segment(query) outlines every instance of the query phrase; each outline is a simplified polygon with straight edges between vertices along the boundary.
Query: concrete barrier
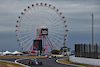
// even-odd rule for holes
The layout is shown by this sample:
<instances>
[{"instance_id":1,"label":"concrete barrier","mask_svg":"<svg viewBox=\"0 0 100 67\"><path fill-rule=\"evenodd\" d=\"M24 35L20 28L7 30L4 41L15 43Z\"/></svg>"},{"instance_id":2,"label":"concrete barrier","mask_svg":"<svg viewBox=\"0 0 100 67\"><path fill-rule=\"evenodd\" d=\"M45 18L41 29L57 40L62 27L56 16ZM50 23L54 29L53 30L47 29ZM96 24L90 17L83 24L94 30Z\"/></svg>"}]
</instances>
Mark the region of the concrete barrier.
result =
<instances>
[{"instance_id":1,"label":"concrete barrier","mask_svg":"<svg viewBox=\"0 0 100 67\"><path fill-rule=\"evenodd\" d=\"M80 57L70 56L69 59L69 61L77 63L87 64L100 66L100 59L87 58Z\"/></svg>"}]
</instances>

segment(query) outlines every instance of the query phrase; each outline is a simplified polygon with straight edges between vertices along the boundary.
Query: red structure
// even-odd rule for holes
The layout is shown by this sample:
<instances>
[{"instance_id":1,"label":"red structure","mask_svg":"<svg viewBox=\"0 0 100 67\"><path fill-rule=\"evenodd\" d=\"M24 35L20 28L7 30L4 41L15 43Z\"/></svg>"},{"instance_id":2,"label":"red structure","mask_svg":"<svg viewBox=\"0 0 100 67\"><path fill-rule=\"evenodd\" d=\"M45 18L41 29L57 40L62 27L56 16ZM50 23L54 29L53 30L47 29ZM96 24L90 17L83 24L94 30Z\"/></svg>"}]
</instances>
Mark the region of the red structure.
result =
<instances>
[{"instance_id":1,"label":"red structure","mask_svg":"<svg viewBox=\"0 0 100 67\"><path fill-rule=\"evenodd\" d=\"M36 40L39 40L42 39L42 51L41 52L42 54L47 54L50 53L50 52L55 49L54 48L48 36L48 29L46 28L37 29L37 37L36 37ZM31 53L37 54L36 50L34 50L34 46L32 45L29 52L31 54ZM49 50L49 49L51 49ZM51 50L51 51L50 50Z\"/></svg>"}]
</instances>

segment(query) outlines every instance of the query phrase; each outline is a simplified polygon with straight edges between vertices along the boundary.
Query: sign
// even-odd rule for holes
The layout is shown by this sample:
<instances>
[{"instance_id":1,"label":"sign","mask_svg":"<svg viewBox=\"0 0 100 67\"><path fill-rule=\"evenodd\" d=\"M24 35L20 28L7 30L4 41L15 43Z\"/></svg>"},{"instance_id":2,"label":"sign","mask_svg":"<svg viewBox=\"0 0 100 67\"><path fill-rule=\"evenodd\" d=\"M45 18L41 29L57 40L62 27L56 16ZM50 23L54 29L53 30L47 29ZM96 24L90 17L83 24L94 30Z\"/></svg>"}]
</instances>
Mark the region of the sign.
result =
<instances>
[{"instance_id":1,"label":"sign","mask_svg":"<svg viewBox=\"0 0 100 67\"><path fill-rule=\"evenodd\" d=\"M42 28L41 31L41 35L48 35L48 29L46 28Z\"/></svg>"},{"instance_id":2,"label":"sign","mask_svg":"<svg viewBox=\"0 0 100 67\"><path fill-rule=\"evenodd\" d=\"M42 40L34 40L33 45L33 49L36 50L42 50Z\"/></svg>"}]
</instances>

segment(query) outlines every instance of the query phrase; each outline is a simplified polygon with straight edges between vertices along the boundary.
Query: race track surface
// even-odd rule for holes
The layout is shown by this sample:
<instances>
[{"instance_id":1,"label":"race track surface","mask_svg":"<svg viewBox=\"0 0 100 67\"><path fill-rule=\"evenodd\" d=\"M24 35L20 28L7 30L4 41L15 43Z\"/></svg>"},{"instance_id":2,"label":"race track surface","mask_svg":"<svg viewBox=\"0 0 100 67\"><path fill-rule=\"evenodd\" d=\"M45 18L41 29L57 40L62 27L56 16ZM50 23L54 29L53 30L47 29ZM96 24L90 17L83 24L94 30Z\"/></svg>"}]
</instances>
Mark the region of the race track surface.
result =
<instances>
[{"instance_id":1,"label":"race track surface","mask_svg":"<svg viewBox=\"0 0 100 67\"><path fill-rule=\"evenodd\" d=\"M55 63L56 59L59 59L57 58L51 58L53 59L45 58L38 58L38 60L41 60L43 64L42 66L38 65L40 66L31 65L30 67L77 67L75 66L68 65L62 64L60 64L56 62ZM18 61L18 62L29 66L28 61L32 59L26 59L22 60Z\"/></svg>"},{"instance_id":2,"label":"race track surface","mask_svg":"<svg viewBox=\"0 0 100 67\"><path fill-rule=\"evenodd\" d=\"M29 58L24 59L18 58L0 58L0 60L4 60L14 62L16 61L14 60L21 59L17 61L19 63L30 66L31 67L76 67L78 66L69 65L65 64L67 65L63 64L61 64L56 62L57 59L61 59L59 58L50 58L52 59L46 58L37 58L37 60L42 61L43 65L42 66L38 65L40 66L31 65L31 66L28 64L29 60L33 59L34 58L27 59Z\"/></svg>"}]
</instances>

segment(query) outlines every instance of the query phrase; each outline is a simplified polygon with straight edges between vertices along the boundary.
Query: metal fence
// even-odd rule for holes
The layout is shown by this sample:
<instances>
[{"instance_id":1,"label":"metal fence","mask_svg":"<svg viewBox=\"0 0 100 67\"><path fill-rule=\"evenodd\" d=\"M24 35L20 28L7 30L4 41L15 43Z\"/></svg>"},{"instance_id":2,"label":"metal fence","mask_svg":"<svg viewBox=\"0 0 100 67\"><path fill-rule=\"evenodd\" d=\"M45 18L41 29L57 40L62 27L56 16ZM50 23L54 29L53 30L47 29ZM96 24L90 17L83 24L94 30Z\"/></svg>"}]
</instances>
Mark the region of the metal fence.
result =
<instances>
[{"instance_id":1,"label":"metal fence","mask_svg":"<svg viewBox=\"0 0 100 67\"><path fill-rule=\"evenodd\" d=\"M100 58L100 46L97 45L97 44L93 46L93 51L92 49L92 45L90 43L89 45L85 44L75 44L75 57L81 57L92 58L96 58L96 59Z\"/></svg>"}]
</instances>

